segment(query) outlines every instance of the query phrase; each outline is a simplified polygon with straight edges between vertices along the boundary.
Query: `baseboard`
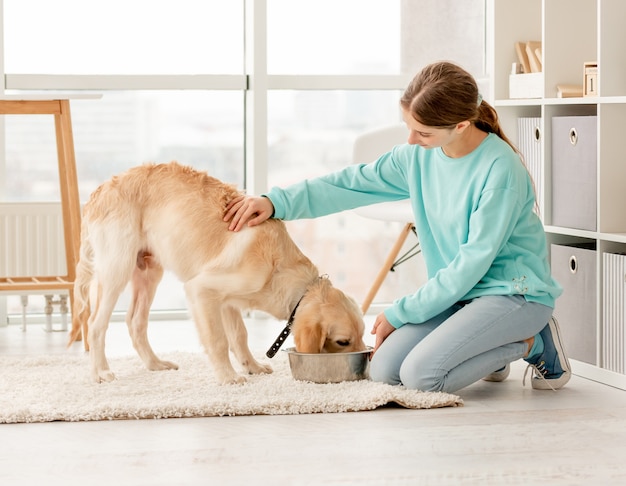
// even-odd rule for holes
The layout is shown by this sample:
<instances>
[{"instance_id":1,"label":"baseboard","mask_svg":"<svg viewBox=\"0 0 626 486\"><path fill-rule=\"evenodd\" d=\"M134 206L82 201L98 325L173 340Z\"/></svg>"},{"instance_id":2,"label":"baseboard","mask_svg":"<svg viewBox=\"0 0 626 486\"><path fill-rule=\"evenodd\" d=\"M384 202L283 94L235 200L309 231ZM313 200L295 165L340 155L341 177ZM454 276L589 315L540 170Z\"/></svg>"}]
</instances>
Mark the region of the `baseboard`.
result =
<instances>
[{"instance_id":1,"label":"baseboard","mask_svg":"<svg viewBox=\"0 0 626 486\"><path fill-rule=\"evenodd\" d=\"M594 381L610 386L624 390L626 390L626 375L601 368L595 365L592 365L587 363L574 360L570 360L573 374Z\"/></svg>"}]
</instances>

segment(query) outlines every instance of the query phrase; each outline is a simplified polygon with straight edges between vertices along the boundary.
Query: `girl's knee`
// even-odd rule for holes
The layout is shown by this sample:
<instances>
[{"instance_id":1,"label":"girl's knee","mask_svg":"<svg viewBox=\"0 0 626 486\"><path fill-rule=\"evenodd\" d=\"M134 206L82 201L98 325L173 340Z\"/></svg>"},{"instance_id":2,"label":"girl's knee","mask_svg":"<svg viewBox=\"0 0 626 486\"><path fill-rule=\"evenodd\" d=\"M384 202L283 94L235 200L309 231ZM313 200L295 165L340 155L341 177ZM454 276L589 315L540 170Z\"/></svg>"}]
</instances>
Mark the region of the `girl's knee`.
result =
<instances>
[{"instance_id":1,"label":"girl's knee","mask_svg":"<svg viewBox=\"0 0 626 486\"><path fill-rule=\"evenodd\" d=\"M444 387L444 376L427 376L412 369L408 369L405 367L401 367L399 375L401 383L407 388L414 389L426 392L437 391L442 391Z\"/></svg>"},{"instance_id":2,"label":"girl's knee","mask_svg":"<svg viewBox=\"0 0 626 486\"><path fill-rule=\"evenodd\" d=\"M398 373L398 369L392 366L388 360L384 360L378 359L378 361L375 356L370 363L369 375L372 381L385 383L387 384L396 385L400 384Z\"/></svg>"}]
</instances>

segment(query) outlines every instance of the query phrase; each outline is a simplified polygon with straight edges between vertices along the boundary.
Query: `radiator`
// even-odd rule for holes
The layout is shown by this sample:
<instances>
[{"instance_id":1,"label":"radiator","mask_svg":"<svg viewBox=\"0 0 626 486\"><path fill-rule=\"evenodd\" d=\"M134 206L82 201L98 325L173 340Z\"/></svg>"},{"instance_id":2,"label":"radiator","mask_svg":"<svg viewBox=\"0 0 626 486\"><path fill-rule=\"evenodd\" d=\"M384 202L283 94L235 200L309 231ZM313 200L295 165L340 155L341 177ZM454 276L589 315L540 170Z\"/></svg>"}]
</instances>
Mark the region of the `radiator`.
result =
<instances>
[{"instance_id":1,"label":"radiator","mask_svg":"<svg viewBox=\"0 0 626 486\"><path fill-rule=\"evenodd\" d=\"M67 275L62 214L60 203L0 203L0 229L2 236L0 243L0 277L46 276Z\"/></svg>"},{"instance_id":2,"label":"radiator","mask_svg":"<svg viewBox=\"0 0 626 486\"><path fill-rule=\"evenodd\" d=\"M51 203L0 203L0 277L39 277L67 275L67 269L61 204L57 202ZM59 301L52 301L52 294L67 294L67 291L46 291L46 330L52 330L52 304L60 304L63 331L67 328L67 299L65 295L60 296ZM4 293L13 293L22 295L22 329L26 330L26 308L28 304L28 294L41 292L17 291L13 292L8 291Z\"/></svg>"}]
</instances>

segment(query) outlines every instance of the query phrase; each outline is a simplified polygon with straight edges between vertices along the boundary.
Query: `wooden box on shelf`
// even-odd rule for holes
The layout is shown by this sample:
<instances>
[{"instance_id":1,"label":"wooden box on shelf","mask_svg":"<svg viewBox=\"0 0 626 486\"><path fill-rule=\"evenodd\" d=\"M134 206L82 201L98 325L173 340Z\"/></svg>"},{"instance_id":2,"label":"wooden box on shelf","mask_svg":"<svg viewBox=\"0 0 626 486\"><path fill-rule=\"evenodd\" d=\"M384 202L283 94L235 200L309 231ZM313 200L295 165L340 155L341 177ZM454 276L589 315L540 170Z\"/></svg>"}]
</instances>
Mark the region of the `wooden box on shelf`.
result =
<instances>
[{"instance_id":1,"label":"wooden box on shelf","mask_svg":"<svg viewBox=\"0 0 626 486\"><path fill-rule=\"evenodd\" d=\"M597 85L598 87L598 69L597 62L584 62L583 96L586 97L598 96Z\"/></svg>"}]
</instances>

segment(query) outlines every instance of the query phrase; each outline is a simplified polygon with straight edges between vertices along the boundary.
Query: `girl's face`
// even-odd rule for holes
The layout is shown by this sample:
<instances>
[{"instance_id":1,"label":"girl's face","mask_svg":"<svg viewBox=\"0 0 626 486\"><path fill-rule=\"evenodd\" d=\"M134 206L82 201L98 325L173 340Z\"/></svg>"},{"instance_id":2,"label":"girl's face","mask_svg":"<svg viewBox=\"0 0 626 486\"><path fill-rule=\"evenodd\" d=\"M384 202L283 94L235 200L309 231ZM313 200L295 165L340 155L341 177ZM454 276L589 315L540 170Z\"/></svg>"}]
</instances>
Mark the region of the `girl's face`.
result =
<instances>
[{"instance_id":1,"label":"girl's face","mask_svg":"<svg viewBox=\"0 0 626 486\"><path fill-rule=\"evenodd\" d=\"M439 147L444 147L455 142L458 136L458 127L446 128L430 127L422 124L417 121L405 110L403 110L403 119L409 131L407 142L412 145L416 144L428 149Z\"/></svg>"}]
</instances>

